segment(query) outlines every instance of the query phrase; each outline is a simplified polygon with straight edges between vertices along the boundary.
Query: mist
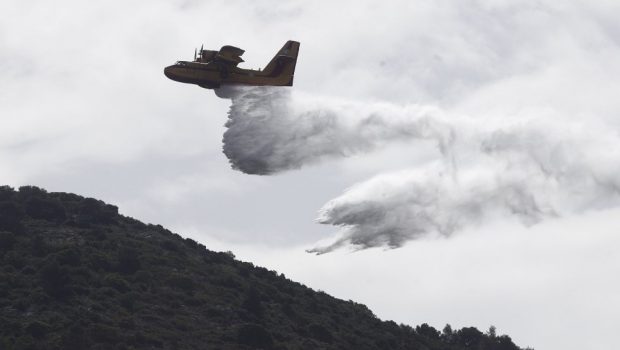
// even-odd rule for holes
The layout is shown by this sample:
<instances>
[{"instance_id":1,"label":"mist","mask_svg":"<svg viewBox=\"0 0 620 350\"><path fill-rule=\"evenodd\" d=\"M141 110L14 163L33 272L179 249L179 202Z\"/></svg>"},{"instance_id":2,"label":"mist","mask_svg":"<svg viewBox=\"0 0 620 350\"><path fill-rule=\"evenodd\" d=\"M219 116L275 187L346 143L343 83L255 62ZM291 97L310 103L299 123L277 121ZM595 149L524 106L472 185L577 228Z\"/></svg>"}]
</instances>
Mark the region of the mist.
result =
<instances>
[{"instance_id":1,"label":"mist","mask_svg":"<svg viewBox=\"0 0 620 350\"><path fill-rule=\"evenodd\" d=\"M412 240L431 235L449 236L467 227L474 227L493 220L515 220L529 227L546 219L620 205L620 139L615 129L600 121L574 121L554 110L532 109L508 116L495 117L458 115L433 106L359 102L293 94L287 88L267 87L233 87L219 93L232 101L224 135L224 151L233 168L248 174L271 175L313 164L370 152L395 144L413 152L433 152L423 158L432 160L409 165L407 170L390 173L381 173L370 179L354 185L340 196L331 200L320 209L317 222L337 227L338 231L331 242L308 250L313 253L325 253L344 246L360 249L375 247L399 247ZM419 147L422 143L430 143L436 147Z\"/></svg>"}]
</instances>

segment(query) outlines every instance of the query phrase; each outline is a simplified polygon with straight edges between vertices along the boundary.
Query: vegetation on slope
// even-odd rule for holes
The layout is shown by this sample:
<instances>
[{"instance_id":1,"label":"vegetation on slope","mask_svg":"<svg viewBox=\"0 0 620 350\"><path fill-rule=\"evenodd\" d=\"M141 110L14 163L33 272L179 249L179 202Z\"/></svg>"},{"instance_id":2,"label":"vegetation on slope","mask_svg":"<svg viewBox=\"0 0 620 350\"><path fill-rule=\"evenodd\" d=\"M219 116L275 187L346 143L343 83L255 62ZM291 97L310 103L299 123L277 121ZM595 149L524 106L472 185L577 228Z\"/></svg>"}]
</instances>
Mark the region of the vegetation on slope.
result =
<instances>
[{"instance_id":1,"label":"vegetation on slope","mask_svg":"<svg viewBox=\"0 0 620 350\"><path fill-rule=\"evenodd\" d=\"M472 327L452 331L449 325L441 332L425 324L415 328L379 320L366 306L350 301L342 301L289 280L285 276L250 263L237 261L231 253L213 252L191 239L186 239L159 226L148 225L118 214L117 208L94 199L66 193L50 193L35 187L21 187L18 192L7 186L0 188L0 349L439 349L519 350L507 335L497 336L492 330L484 334Z\"/></svg>"}]
</instances>

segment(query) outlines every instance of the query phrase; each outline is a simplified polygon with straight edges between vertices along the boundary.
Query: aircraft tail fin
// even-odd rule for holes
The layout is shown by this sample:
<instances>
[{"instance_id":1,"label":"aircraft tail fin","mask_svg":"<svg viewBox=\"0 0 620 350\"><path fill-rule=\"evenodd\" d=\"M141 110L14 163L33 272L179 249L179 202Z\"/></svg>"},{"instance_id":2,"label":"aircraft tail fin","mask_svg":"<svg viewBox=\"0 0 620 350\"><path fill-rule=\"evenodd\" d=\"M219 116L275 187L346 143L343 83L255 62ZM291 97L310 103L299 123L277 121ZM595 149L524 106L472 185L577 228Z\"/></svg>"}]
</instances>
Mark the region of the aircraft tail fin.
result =
<instances>
[{"instance_id":1,"label":"aircraft tail fin","mask_svg":"<svg viewBox=\"0 0 620 350\"><path fill-rule=\"evenodd\" d=\"M277 85L288 86L292 86L293 80L300 44L299 42L289 40L285 44L263 70L264 74L270 77L276 78L282 82Z\"/></svg>"}]
</instances>

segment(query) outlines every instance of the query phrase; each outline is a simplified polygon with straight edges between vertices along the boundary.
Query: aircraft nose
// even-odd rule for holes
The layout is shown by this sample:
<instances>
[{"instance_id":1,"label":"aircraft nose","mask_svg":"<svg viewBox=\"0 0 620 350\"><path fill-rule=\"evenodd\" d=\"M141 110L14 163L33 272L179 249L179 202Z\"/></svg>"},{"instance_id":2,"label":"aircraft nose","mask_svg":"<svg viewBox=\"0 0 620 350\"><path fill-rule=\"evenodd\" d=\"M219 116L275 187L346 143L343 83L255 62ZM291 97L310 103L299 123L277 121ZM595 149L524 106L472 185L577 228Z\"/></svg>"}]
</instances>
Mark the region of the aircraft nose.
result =
<instances>
[{"instance_id":1,"label":"aircraft nose","mask_svg":"<svg viewBox=\"0 0 620 350\"><path fill-rule=\"evenodd\" d=\"M169 79L173 79L172 72L172 66L169 66L164 68L164 72L165 76L169 78Z\"/></svg>"}]
</instances>

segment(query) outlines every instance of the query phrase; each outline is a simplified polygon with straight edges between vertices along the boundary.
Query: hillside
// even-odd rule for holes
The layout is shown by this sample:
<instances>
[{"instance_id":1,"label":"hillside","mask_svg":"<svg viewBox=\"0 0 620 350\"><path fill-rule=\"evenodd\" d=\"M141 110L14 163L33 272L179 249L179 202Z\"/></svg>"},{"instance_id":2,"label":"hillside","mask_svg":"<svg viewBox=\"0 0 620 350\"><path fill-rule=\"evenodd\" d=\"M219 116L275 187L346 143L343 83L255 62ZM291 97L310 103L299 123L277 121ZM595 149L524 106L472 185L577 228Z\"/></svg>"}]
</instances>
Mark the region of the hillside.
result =
<instances>
[{"instance_id":1,"label":"hillside","mask_svg":"<svg viewBox=\"0 0 620 350\"><path fill-rule=\"evenodd\" d=\"M234 259L232 253L212 252L203 245L173 233L160 226L148 225L118 214L117 208L94 199L66 193L50 193L35 187L22 187L17 191L5 186L0 188L0 349L438 349L519 350L509 337L496 335L492 332L483 333L473 327L453 330L448 326L441 332L425 324L414 328L380 320L365 306L351 301L340 300L287 279L284 275Z\"/></svg>"}]
</instances>

